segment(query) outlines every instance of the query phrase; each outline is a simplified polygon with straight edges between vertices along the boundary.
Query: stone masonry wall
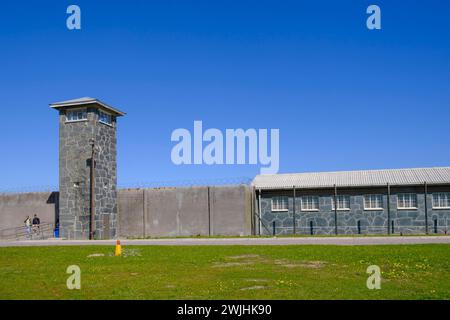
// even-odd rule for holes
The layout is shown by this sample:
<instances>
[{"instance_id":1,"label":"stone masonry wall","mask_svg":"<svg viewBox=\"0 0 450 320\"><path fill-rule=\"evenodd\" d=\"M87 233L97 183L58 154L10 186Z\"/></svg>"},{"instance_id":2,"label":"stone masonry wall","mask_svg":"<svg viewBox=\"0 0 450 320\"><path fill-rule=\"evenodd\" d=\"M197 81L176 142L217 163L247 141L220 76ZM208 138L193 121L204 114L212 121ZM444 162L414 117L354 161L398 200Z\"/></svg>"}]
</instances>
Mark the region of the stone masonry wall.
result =
<instances>
[{"instance_id":1,"label":"stone masonry wall","mask_svg":"<svg viewBox=\"0 0 450 320\"><path fill-rule=\"evenodd\" d=\"M96 144L96 165L95 169L96 177L95 185L96 203L96 237L100 239L108 239L116 237L117 225L117 164L116 157L117 151L116 125L115 116L111 126L100 122L96 122L96 134L95 138Z\"/></svg>"},{"instance_id":2,"label":"stone masonry wall","mask_svg":"<svg viewBox=\"0 0 450 320\"><path fill-rule=\"evenodd\" d=\"M95 206L96 238L115 238L117 217L116 154L116 123L114 119L112 126L98 122L98 109L91 105L87 105L88 114L86 121L66 122L65 111L60 111L59 120L60 131L59 135L60 151L60 212L59 219L62 237L70 239L89 239L90 213L90 169L91 147L89 142L93 137L96 143L95 182Z\"/></svg>"},{"instance_id":3,"label":"stone masonry wall","mask_svg":"<svg viewBox=\"0 0 450 320\"><path fill-rule=\"evenodd\" d=\"M392 222L390 227L393 234L421 234L426 232L425 221L425 200L423 187L391 188L389 219L387 201L388 201L387 188L355 189L338 190L338 194L345 194L350 196L350 210L337 210L337 224L338 234L388 234L388 221ZM334 190L296 190L295 234L334 234L336 225L335 212L332 208ZM275 221L275 233L279 235L284 234L294 234L294 218L293 214L294 200L292 190L267 191L263 190L261 198L261 234L272 234ZM428 233L446 233L450 227L450 210L432 208L432 192L450 192L450 186L437 187L428 188L427 206L428 210ZM417 209L411 210L397 209L397 197L398 193L417 193ZM371 194L382 194L383 200L383 210L364 210L364 195ZM302 195L314 195L319 196L319 211L310 212L301 210L301 199ZM271 202L273 196L288 196L288 211L272 211ZM260 223L255 221L256 226Z\"/></svg>"}]
</instances>

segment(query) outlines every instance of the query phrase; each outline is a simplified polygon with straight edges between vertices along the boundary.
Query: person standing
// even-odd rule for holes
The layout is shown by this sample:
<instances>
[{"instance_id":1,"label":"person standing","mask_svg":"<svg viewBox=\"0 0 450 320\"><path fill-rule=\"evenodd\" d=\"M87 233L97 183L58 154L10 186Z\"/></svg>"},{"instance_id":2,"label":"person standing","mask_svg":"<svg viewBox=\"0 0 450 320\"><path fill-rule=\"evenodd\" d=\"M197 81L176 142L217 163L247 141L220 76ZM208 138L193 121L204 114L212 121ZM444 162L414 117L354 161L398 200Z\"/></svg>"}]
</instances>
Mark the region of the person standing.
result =
<instances>
[{"instance_id":1,"label":"person standing","mask_svg":"<svg viewBox=\"0 0 450 320\"><path fill-rule=\"evenodd\" d=\"M34 214L34 217L32 221L33 231L35 233L39 234L40 232L40 219L36 216L38 215Z\"/></svg>"},{"instance_id":2,"label":"person standing","mask_svg":"<svg viewBox=\"0 0 450 320\"><path fill-rule=\"evenodd\" d=\"M31 220L29 216L27 216L24 222L26 229L27 234L27 238L31 238Z\"/></svg>"}]
</instances>

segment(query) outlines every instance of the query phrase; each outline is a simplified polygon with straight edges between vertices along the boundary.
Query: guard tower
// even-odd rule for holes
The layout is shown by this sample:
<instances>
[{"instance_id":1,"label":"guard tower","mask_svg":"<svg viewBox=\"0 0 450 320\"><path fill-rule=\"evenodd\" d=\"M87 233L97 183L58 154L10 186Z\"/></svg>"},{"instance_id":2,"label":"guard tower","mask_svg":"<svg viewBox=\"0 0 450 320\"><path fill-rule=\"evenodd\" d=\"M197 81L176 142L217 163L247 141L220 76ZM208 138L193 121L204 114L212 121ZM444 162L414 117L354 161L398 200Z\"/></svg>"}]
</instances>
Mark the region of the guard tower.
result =
<instances>
[{"instance_id":1,"label":"guard tower","mask_svg":"<svg viewBox=\"0 0 450 320\"><path fill-rule=\"evenodd\" d=\"M116 237L117 219L117 185L116 142L117 118L126 114L94 98L85 97L77 99L53 103L49 106L59 111L59 224L61 237L68 239L110 239Z\"/></svg>"}]
</instances>

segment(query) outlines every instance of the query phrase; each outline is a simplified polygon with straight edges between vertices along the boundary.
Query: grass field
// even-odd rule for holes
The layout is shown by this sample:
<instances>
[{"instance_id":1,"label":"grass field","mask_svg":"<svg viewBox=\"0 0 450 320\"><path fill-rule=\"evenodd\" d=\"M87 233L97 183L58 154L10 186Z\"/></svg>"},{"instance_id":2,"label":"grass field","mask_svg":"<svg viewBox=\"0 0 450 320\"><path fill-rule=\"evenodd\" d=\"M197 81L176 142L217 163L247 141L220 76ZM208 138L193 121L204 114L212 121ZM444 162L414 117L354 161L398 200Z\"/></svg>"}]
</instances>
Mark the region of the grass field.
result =
<instances>
[{"instance_id":1,"label":"grass field","mask_svg":"<svg viewBox=\"0 0 450 320\"><path fill-rule=\"evenodd\" d=\"M122 257L113 257L114 247L92 246L70 247L38 247L0 248L0 299L7 299L450 299L450 245L427 245L349 246L181 246L177 247L157 246L125 246ZM81 269L81 290L68 290L66 286L66 268L70 265L78 265ZM382 272L381 290L369 290L366 286L367 275L366 270L369 265L378 265Z\"/></svg>"}]
</instances>

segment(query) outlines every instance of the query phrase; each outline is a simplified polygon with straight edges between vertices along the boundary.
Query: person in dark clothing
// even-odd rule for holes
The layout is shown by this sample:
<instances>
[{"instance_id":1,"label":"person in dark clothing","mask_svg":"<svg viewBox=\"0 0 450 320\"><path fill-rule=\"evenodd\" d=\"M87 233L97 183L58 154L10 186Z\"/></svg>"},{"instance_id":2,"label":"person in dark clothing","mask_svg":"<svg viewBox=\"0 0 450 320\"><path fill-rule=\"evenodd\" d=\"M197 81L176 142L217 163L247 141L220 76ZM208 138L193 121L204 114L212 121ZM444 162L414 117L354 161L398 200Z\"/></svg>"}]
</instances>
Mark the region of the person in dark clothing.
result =
<instances>
[{"instance_id":1,"label":"person in dark clothing","mask_svg":"<svg viewBox=\"0 0 450 320\"><path fill-rule=\"evenodd\" d=\"M40 232L40 220L35 213L33 220L32 221L33 228L33 232L39 234Z\"/></svg>"}]
</instances>

